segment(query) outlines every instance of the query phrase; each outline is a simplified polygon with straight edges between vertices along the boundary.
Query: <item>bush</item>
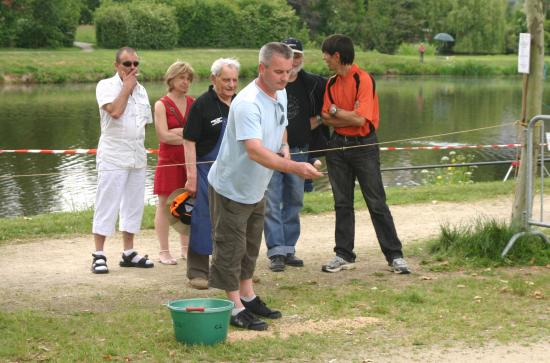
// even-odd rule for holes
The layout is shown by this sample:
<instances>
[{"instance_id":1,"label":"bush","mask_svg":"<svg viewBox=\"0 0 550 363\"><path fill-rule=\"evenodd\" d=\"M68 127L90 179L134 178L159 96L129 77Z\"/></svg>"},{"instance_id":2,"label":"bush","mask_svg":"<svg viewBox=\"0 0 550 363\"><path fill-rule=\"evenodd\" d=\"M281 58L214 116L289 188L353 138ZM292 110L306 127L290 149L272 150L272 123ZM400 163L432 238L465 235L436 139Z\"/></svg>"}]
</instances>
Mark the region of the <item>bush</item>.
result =
<instances>
[{"instance_id":1,"label":"bush","mask_svg":"<svg viewBox=\"0 0 550 363\"><path fill-rule=\"evenodd\" d=\"M96 10L94 18L96 26L96 38L98 46L105 48L119 48L123 46L129 46L141 49L172 49L177 43L178 28L173 8L167 5L159 4L153 4L137 1L129 4L124 4L106 3Z\"/></svg>"},{"instance_id":2,"label":"bush","mask_svg":"<svg viewBox=\"0 0 550 363\"><path fill-rule=\"evenodd\" d=\"M94 21L96 25L96 39L98 46L105 48L119 48L126 45L129 45L129 28L130 18L129 13L125 6L116 4L109 4L111 5L99 7L95 12L94 17Z\"/></svg>"},{"instance_id":3,"label":"bush","mask_svg":"<svg viewBox=\"0 0 550 363\"><path fill-rule=\"evenodd\" d=\"M52 0L48 1L34 0L30 0L21 6L21 14L15 22L15 46L25 48L36 48L47 47L51 48L64 47L72 47L74 40L80 14L80 4L71 0Z\"/></svg>"},{"instance_id":4,"label":"bush","mask_svg":"<svg viewBox=\"0 0 550 363\"><path fill-rule=\"evenodd\" d=\"M258 48L269 42L282 40L291 36L299 39L304 43L309 40L308 33L292 8L288 5L286 1L276 0L257 0L253 1L247 0L239 0L238 3L241 9L241 20L237 29L239 30L239 38L238 46L246 48Z\"/></svg>"},{"instance_id":5,"label":"bush","mask_svg":"<svg viewBox=\"0 0 550 363\"><path fill-rule=\"evenodd\" d=\"M178 44L183 47L248 48L257 48L270 41L278 41L291 36L298 38L305 42L309 40L307 32L292 8L283 0L242 0L235 3L219 0L180 0L175 3L180 34Z\"/></svg>"},{"instance_id":6,"label":"bush","mask_svg":"<svg viewBox=\"0 0 550 363\"><path fill-rule=\"evenodd\" d=\"M176 15L180 32L178 39L178 44L183 47L201 47L224 48L235 47L238 42L239 34L234 28L236 24L240 23L239 10L233 3L220 0L182 0L175 3Z\"/></svg>"},{"instance_id":7,"label":"bush","mask_svg":"<svg viewBox=\"0 0 550 363\"><path fill-rule=\"evenodd\" d=\"M141 49L171 49L175 47L177 43L178 27L173 8L166 5L160 4L140 3L139 5L133 4L130 8L130 40L128 44L133 47Z\"/></svg>"},{"instance_id":8,"label":"bush","mask_svg":"<svg viewBox=\"0 0 550 363\"><path fill-rule=\"evenodd\" d=\"M421 180L423 185L439 185L462 184L466 184L473 183L473 174L477 167L478 166L464 166L462 167L452 166L433 169L423 169L419 172L422 178ZM474 158L474 154L458 154L454 151L450 151L447 155L441 158L441 164L450 164L454 165L473 162Z\"/></svg>"}]
</instances>

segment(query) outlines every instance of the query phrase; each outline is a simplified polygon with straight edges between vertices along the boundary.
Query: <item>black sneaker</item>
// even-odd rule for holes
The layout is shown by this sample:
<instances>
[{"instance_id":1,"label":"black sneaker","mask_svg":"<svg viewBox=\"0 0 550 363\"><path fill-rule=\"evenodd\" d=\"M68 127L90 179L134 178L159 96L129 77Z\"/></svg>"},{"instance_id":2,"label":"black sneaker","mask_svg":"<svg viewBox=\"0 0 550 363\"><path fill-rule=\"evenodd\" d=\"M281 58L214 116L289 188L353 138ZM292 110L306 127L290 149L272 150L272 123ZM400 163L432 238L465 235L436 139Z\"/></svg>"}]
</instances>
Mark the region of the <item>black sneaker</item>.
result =
<instances>
[{"instance_id":1,"label":"black sneaker","mask_svg":"<svg viewBox=\"0 0 550 363\"><path fill-rule=\"evenodd\" d=\"M303 260L298 258L293 254L287 254L285 262L285 264L290 266L297 267L302 267L304 266L304 262Z\"/></svg>"},{"instance_id":2,"label":"black sneaker","mask_svg":"<svg viewBox=\"0 0 550 363\"><path fill-rule=\"evenodd\" d=\"M257 297L252 300L253 301L247 302L241 299L241 301L247 310L253 313L253 314L272 319L277 319L282 317L281 311L272 310L261 300L259 296L255 296Z\"/></svg>"},{"instance_id":3,"label":"black sneaker","mask_svg":"<svg viewBox=\"0 0 550 363\"><path fill-rule=\"evenodd\" d=\"M270 257L270 263L269 268L274 272L281 272L285 270L285 256L281 255L275 255Z\"/></svg>"},{"instance_id":4,"label":"black sneaker","mask_svg":"<svg viewBox=\"0 0 550 363\"><path fill-rule=\"evenodd\" d=\"M267 330L268 326L265 322L258 319L246 309L241 311L241 312L234 316L232 315L230 319L230 324L237 327L251 330L255 330L260 331Z\"/></svg>"}]
</instances>

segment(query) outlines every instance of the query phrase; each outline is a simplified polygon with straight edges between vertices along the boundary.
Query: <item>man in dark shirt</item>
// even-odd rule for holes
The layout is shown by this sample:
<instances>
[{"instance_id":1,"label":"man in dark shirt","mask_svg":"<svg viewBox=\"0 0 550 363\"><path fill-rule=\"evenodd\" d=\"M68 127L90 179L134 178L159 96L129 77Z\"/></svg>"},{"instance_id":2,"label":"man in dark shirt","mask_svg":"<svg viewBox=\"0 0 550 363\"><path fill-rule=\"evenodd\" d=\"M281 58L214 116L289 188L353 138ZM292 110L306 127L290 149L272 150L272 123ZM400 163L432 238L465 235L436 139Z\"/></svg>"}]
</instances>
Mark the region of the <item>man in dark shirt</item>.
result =
<instances>
[{"instance_id":1,"label":"man in dark shirt","mask_svg":"<svg viewBox=\"0 0 550 363\"><path fill-rule=\"evenodd\" d=\"M208 91L198 97L191 107L184 133L184 143L187 177L185 189L196 197L192 216L189 246L187 260L187 276L192 287L199 289L208 289L209 265L209 256L212 252L211 225L208 200L208 185L207 176L213 161L216 159L223 136L231 102L235 95L237 88L240 65L237 60L228 58L220 58L213 62L211 69L211 82Z\"/></svg>"},{"instance_id":2,"label":"man in dark shirt","mask_svg":"<svg viewBox=\"0 0 550 363\"><path fill-rule=\"evenodd\" d=\"M267 255L270 259L270 269L275 272L284 271L286 265L298 267L303 266L303 261L295 256L295 246L300 234L300 225L299 214L303 205L304 180L297 175L275 171L269 184L266 194L266 202L264 230L268 250ZM326 80L322 77L303 71L303 49L302 44L298 39L290 38L282 41L293 49L293 68L286 89L288 101L288 117L289 123L287 127L288 141L292 160L302 162L308 161L308 148L311 138L311 129L319 126L320 116Z\"/></svg>"}]
</instances>

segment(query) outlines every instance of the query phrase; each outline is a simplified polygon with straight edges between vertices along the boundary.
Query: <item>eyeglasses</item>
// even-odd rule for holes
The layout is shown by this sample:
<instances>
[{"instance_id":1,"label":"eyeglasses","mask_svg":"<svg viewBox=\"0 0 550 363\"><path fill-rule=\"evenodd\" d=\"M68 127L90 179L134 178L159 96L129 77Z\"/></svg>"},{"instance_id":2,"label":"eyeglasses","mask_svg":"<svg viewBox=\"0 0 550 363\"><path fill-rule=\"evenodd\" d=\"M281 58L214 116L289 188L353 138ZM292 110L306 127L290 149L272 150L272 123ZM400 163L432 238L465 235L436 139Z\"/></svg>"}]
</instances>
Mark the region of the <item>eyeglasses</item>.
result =
<instances>
[{"instance_id":1,"label":"eyeglasses","mask_svg":"<svg viewBox=\"0 0 550 363\"><path fill-rule=\"evenodd\" d=\"M123 66L127 67L131 67L133 63L134 67L138 67L139 65L139 61L125 61L121 63Z\"/></svg>"},{"instance_id":2,"label":"eyeglasses","mask_svg":"<svg viewBox=\"0 0 550 363\"><path fill-rule=\"evenodd\" d=\"M282 125L284 123L285 119L284 106L280 103L277 102L277 103L279 110L282 114L280 115L279 124ZM275 113L276 119L277 117L277 110Z\"/></svg>"}]
</instances>

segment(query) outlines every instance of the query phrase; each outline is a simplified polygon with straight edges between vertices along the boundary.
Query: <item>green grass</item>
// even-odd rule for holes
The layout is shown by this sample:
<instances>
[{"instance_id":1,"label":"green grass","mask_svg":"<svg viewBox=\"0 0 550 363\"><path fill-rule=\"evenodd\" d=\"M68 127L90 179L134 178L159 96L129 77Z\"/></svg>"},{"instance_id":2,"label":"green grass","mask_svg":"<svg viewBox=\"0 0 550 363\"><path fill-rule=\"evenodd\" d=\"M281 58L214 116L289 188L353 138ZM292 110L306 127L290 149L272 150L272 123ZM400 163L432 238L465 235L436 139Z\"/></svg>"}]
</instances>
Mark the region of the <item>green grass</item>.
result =
<instances>
[{"instance_id":1,"label":"green grass","mask_svg":"<svg viewBox=\"0 0 550 363\"><path fill-rule=\"evenodd\" d=\"M539 237L533 236L526 236L518 239L512 248L503 259L500 255L508 242L518 230L501 221L490 219L480 219L469 225L451 226L442 226L440 236L430 244L429 250L435 260L444 260L448 262L448 267L469 265L479 267L489 267L512 265L535 265L544 266L550 264L550 246ZM442 265L436 265L437 269Z\"/></svg>"},{"instance_id":2,"label":"green grass","mask_svg":"<svg viewBox=\"0 0 550 363\"><path fill-rule=\"evenodd\" d=\"M75 41L88 43L95 44L96 42L95 26L91 25L80 25L77 29L75 37Z\"/></svg>"},{"instance_id":3,"label":"green grass","mask_svg":"<svg viewBox=\"0 0 550 363\"><path fill-rule=\"evenodd\" d=\"M75 47L55 50L27 50L11 49L0 49L0 81L9 82L59 83L70 82L95 82L113 74L114 49L96 49L92 52L83 52ZM378 76L383 75L437 75L482 76L517 75L517 55L482 56L457 56L441 57L433 55L426 55L423 65L418 62L418 55L389 55L372 52L356 51L356 63ZM258 49L195 49L179 48L172 50L155 51L151 50L138 50L141 61L141 77L145 80L161 80L168 66L178 59L189 61L201 79L209 76L211 63L219 57L236 57L242 63L241 78L251 78L257 75ZM322 59L320 49L306 49L306 68L310 71L328 76L329 71ZM76 39L93 43L93 32L91 28L80 27Z\"/></svg>"},{"instance_id":4,"label":"green grass","mask_svg":"<svg viewBox=\"0 0 550 363\"><path fill-rule=\"evenodd\" d=\"M541 317L547 314L547 301L535 297L537 291L547 296L550 291L550 273L527 274L516 271L499 270L489 275L474 274L470 271L456 276L441 274L430 281L394 276L350 278L345 275L331 283L322 274L316 278L320 284L296 284L297 274L288 273L275 277L270 276L260 291L269 290L270 305L284 307L284 314L298 325L306 321L327 321L331 319L351 319L346 325L335 325L336 330L322 328L299 333L286 339L278 334L213 346L185 346L175 341L170 317L166 309L160 305L153 291L126 289L122 299L105 301L95 297L94 309L84 311L78 304L63 310L26 309L7 311L0 309L0 360L13 361L83 361L90 362L115 361L209 361L327 361L331 358L360 359L362 355L372 356L374 352L418 346L447 346L460 343L470 346L478 346L488 342L511 343L547 339L550 321ZM379 323L352 328L351 321L363 317L377 318Z\"/></svg>"},{"instance_id":5,"label":"green grass","mask_svg":"<svg viewBox=\"0 0 550 363\"><path fill-rule=\"evenodd\" d=\"M42 237L91 233L91 222L94 211L86 210L78 212L67 212L53 213L27 217L5 218L0 218L0 245L8 241L23 241ZM512 195L515 184L512 180L508 182L489 182L459 185L430 185L414 187L393 187L387 188L388 204L393 205L399 205L437 201L467 202L482 199L493 198L504 195ZM321 192L305 193L303 213L310 213L314 214L333 211L334 203L331 192ZM142 225L142 229L153 229L155 206L146 206ZM355 194L355 205L358 210L366 207L364 200L357 187Z\"/></svg>"}]
</instances>

